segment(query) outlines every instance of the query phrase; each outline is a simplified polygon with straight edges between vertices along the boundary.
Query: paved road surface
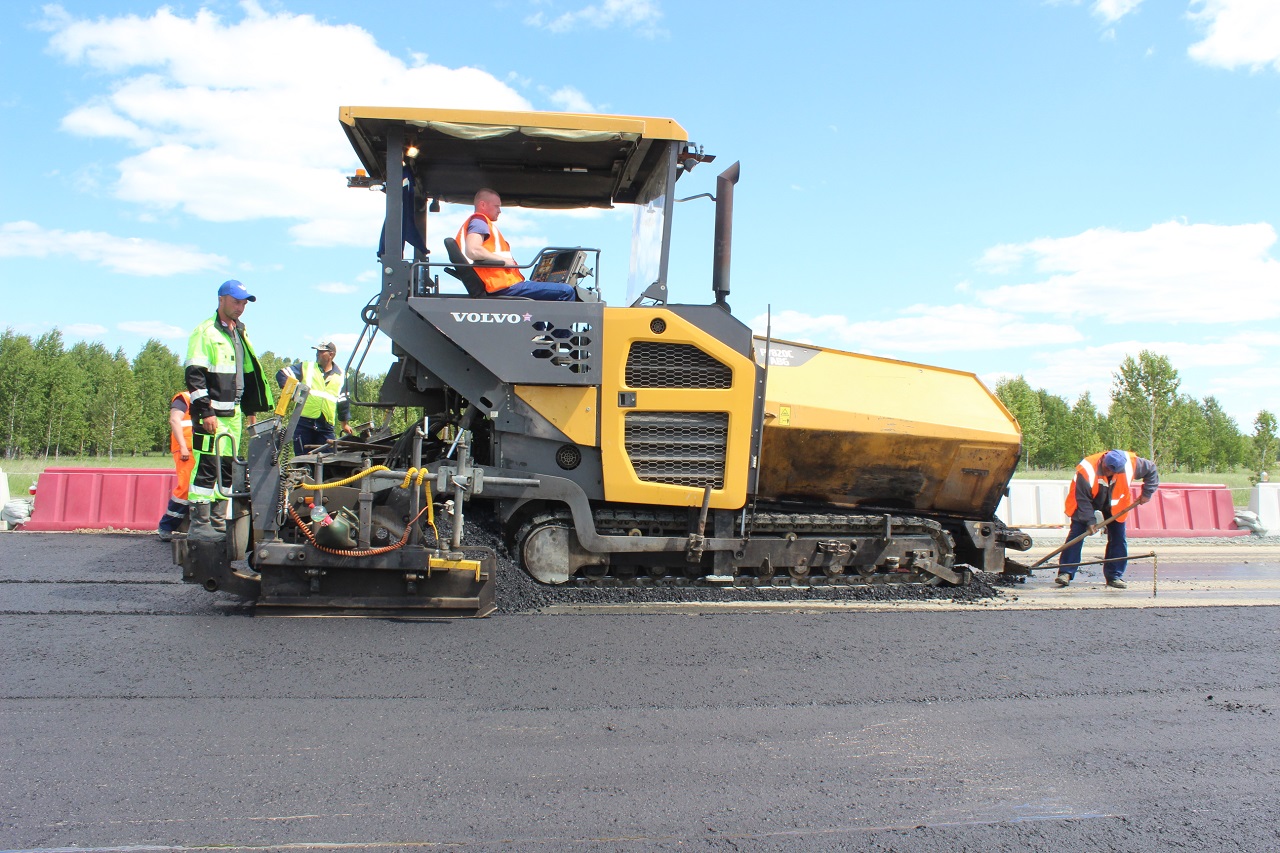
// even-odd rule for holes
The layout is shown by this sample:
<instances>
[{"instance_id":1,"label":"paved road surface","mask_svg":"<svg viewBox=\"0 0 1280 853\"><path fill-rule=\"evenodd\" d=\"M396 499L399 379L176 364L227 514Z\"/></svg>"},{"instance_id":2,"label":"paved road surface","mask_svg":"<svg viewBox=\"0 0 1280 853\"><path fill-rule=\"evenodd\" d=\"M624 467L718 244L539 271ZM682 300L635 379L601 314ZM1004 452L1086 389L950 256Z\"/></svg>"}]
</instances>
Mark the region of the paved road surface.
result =
<instances>
[{"instance_id":1,"label":"paved road surface","mask_svg":"<svg viewBox=\"0 0 1280 853\"><path fill-rule=\"evenodd\" d=\"M247 609L177 582L163 547L140 537L10 534L0 540L0 849L328 849L341 844L380 849L545 850L1277 850L1280 777L1280 609L1274 606L1165 606L1178 573L1204 575L1194 584L1277 582L1280 562L1272 551L1199 564L1162 556L1157 606L1115 607L1146 594L1070 588L1084 609L1038 609L1013 602L1052 592L1045 572L998 603L945 610L928 609L536 614L447 623L250 618Z\"/></svg>"}]
</instances>

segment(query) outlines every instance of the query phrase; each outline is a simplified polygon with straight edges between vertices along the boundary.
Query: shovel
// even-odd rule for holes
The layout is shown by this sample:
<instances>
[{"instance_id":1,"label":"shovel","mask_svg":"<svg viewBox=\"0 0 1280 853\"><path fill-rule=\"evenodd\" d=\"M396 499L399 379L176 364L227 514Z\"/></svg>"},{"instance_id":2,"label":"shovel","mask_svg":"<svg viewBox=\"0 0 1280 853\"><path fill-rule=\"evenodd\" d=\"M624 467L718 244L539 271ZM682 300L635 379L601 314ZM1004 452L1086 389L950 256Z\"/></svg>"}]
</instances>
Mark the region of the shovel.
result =
<instances>
[{"instance_id":1,"label":"shovel","mask_svg":"<svg viewBox=\"0 0 1280 853\"><path fill-rule=\"evenodd\" d=\"M1030 570L1037 568L1072 545L1080 541L1104 528L1110 523L1139 504L1139 500L1134 500L1108 518L1103 519L1101 511L1094 510L1095 522L1093 531L1087 530L1081 534L1069 540L1039 560L1031 566Z\"/></svg>"}]
</instances>

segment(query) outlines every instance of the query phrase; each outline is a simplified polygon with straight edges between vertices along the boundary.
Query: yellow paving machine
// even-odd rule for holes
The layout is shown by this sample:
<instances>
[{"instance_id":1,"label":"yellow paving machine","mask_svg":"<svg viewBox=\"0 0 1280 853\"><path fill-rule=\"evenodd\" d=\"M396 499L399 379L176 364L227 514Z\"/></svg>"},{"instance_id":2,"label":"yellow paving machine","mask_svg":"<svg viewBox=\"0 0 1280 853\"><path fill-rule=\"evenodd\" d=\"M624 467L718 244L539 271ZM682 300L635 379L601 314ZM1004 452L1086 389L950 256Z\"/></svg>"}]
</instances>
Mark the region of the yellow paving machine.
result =
<instances>
[{"instance_id":1,"label":"yellow paving machine","mask_svg":"<svg viewBox=\"0 0 1280 853\"><path fill-rule=\"evenodd\" d=\"M736 163L716 178L711 292L705 304L676 304L667 295L694 291L670 265L679 178L711 159L670 119L583 114L344 106L338 117L362 165L348 185L385 189L386 214L379 260L381 286L363 312L364 333L348 367L349 379L361 371L376 335L389 337L393 359L378 397L361 404L415 411L416 425L395 435L385 427L296 458L286 454L306 387L286 390L279 413L251 427L247 458L236 470L232 532L224 549L177 543L186 579L239 594L278 611L402 612L425 615L484 615L493 609L494 553L468 547L467 519L478 507L526 572L541 583L850 584L966 584L973 570L1003 571L1006 548L1027 549L1030 539L994 516L1018 460L1021 436L1015 419L973 374L856 354L757 335L729 310L733 194L740 170ZM506 207L569 209L629 207L633 212L630 257L602 259L621 273L605 293L596 277L603 250L579 246L544 248L524 270L528 278L573 286L578 300L551 302L491 295L453 239L446 240L448 259L431 255L421 237L436 225L452 236L459 222L437 222L440 202L469 204L481 186L497 191Z\"/></svg>"}]
</instances>

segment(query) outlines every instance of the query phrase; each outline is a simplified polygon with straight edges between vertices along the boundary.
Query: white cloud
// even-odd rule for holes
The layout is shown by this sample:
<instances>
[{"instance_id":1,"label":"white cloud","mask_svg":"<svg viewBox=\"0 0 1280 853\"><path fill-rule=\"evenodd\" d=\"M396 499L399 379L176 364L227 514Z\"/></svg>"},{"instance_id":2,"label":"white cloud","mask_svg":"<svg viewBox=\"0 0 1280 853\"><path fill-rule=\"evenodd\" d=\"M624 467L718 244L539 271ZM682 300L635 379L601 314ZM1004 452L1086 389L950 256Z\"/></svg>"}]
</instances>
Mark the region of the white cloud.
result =
<instances>
[{"instance_id":1,"label":"white cloud","mask_svg":"<svg viewBox=\"0 0 1280 853\"><path fill-rule=\"evenodd\" d=\"M1141 5L1142 0L1095 0L1091 9L1093 15L1099 18L1106 24L1112 24L1133 12Z\"/></svg>"},{"instance_id":2,"label":"white cloud","mask_svg":"<svg viewBox=\"0 0 1280 853\"><path fill-rule=\"evenodd\" d=\"M1183 381L1180 391L1197 399L1216 394L1239 418L1244 408L1243 397L1258 397L1257 375L1268 370L1265 365L1275 359L1275 352L1268 343L1259 344L1255 336L1238 336L1228 339L1191 343L1182 341L1140 340L1113 341L1097 345L1055 350L1037 355L1038 364L1019 371L1033 387L1041 387L1072 402L1087 390L1098 408L1104 412L1109 404L1113 376L1126 357L1136 358L1143 349L1166 356L1178 371ZM1256 377L1254 386L1238 379L1245 376Z\"/></svg>"},{"instance_id":3,"label":"white cloud","mask_svg":"<svg viewBox=\"0 0 1280 853\"><path fill-rule=\"evenodd\" d=\"M354 285L341 282L328 282L316 285L315 289L323 293L345 295L355 293L360 289Z\"/></svg>"},{"instance_id":4,"label":"white cloud","mask_svg":"<svg viewBox=\"0 0 1280 853\"><path fill-rule=\"evenodd\" d=\"M387 364L379 359L391 357L391 344L389 338L385 335L379 335L374 340L370 348L368 356L365 361L362 373L368 372L379 373L387 369ZM359 334L355 333L342 332L322 336L317 340L333 341L338 351L338 364L345 366L348 358L359 339Z\"/></svg>"},{"instance_id":5,"label":"white cloud","mask_svg":"<svg viewBox=\"0 0 1280 853\"><path fill-rule=\"evenodd\" d=\"M1197 61L1207 65L1231 69L1246 66L1256 71L1270 65L1280 71L1280 5L1273 0L1193 0L1192 6L1200 6L1198 11L1189 12L1189 17L1206 29L1205 38L1189 47L1188 54Z\"/></svg>"},{"instance_id":6,"label":"white cloud","mask_svg":"<svg viewBox=\"0 0 1280 853\"><path fill-rule=\"evenodd\" d=\"M1110 26L1138 9L1143 0L1094 0L1090 4L1090 11L1093 16L1101 20L1104 26ZM1047 5L1057 6L1061 5L1080 6L1082 0L1045 0ZM1103 32L1103 38L1111 39L1115 37L1114 29L1108 29Z\"/></svg>"},{"instance_id":7,"label":"white cloud","mask_svg":"<svg viewBox=\"0 0 1280 853\"><path fill-rule=\"evenodd\" d=\"M1240 427L1246 432L1251 432L1253 420L1258 411L1265 408L1275 414L1277 410L1275 400L1280 394L1280 366L1274 357L1265 364L1254 365L1215 373L1211 385L1203 395L1229 399L1245 397L1252 401L1262 401L1261 406L1255 402L1253 407L1241 409L1237 407L1232 413Z\"/></svg>"},{"instance_id":8,"label":"white cloud","mask_svg":"<svg viewBox=\"0 0 1280 853\"><path fill-rule=\"evenodd\" d=\"M1012 272L1022 265L1026 252L1023 247L1028 244L1000 244L987 249L978 263L978 267L992 273L1007 273Z\"/></svg>"},{"instance_id":9,"label":"white cloud","mask_svg":"<svg viewBox=\"0 0 1280 853\"><path fill-rule=\"evenodd\" d=\"M1087 390L1101 411L1108 407L1113 375L1125 358L1146 349L1168 357L1183 378L1183 392L1200 399L1213 394L1239 422L1267 403L1280 381L1280 334L1263 324L1280 314L1280 265L1269 253L1277 238L1271 225L1211 226L1173 222L1132 233L1099 228L1071 237L995 246L981 260L982 269L1035 282L997 288L986 286L981 275L956 286L964 301L948 306L916 305L873 320L836 314L807 314L791 310L773 313L771 330L774 337L935 364L973 363L990 388L1003 377L1022 373L1030 384L1072 402ZM1161 323L1220 323L1216 336L1182 333ZM766 316L750 321L757 334L765 332Z\"/></svg>"},{"instance_id":10,"label":"white cloud","mask_svg":"<svg viewBox=\"0 0 1280 853\"><path fill-rule=\"evenodd\" d=\"M207 8L185 18L164 7L148 17L75 18L59 7L47 7L44 28L51 32L49 50L67 62L99 71L109 90L65 115L62 128L77 135L119 139L141 150L117 164L121 173L115 189L120 198L159 210L179 210L204 220L225 222L274 217L297 220L291 235L302 245L365 245L375 241L382 208L346 188L344 178L358 163L336 121L338 105L407 103L440 107L481 106L492 109L529 109L530 104L504 83L478 68L448 68L415 56L409 65L380 48L369 33L355 25L329 25L309 15L265 12L255 1L245 0L240 20L229 22Z\"/></svg>"},{"instance_id":11,"label":"white cloud","mask_svg":"<svg viewBox=\"0 0 1280 853\"><path fill-rule=\"evenodd\" d=\"M99 232L66 232L55 229L45 229L33 222L20 221L0 224L0 257L72 257L85 262L97 263L113 272L142 276L165 276L225 268L229 261L218 255L200 252L192 247L180 246L138 238L125 238Z\"/></svg>"},{"instance_id":12,"label":"white cloud","mask_svg":"<svg viewBox=\"0 0 1280 853\"><path fill-rule=\"evenodd\" d=\"M1269 252L1276 242L1275 229L1267 223L1228 226L1166 222L1137 233L1098 228L1067 238L1046 238L994 247L985 254L981 265L1004 274L1030 262L1035 272L1049 275L1041 280L991 289L976 295L985 304L1016 312L1045 313L1109 324L1165 322L1224 323L1238 322L1244 310L1252 320L1280 317L1280 264Z\"/></svg>"},{"instance_id":13,"label":"white cloud","mask_svg":"<svg viewBox=\"0 0 1280 853\"><path fill-rule=\"evenodd\" d=\"M658 3L653 0L605 0L601 3L589 5L575 11L549 16L539 11L524 19L527 24L558 33L568 32L583 27L606 29L616 26L635 30L643 36L651 37L665 34L659 25L663 17L663 13Z\"/></svg>"},{"instance_id":14,"label":"white cloud","mask_svg":"<svg viewBox=\"0 0 1280 853\"><path fill-rule=\"evenodd\" d=\"M571 86L564 86L548 95L551 103L561 111L583 113L593 113L597 111L594 107L579 90Z\"/></svg>"},{"instance_id":15,"label":"white cloud","mask_svg":"<svg viewBox=\"0 0 1280 853\"><path fill-rule=\"evenodd\" d=\"M772 315L771 328L773 337L809 342L836 341L838 346L864 353L903 357L909 354L993 350L1072 343L1082 340L1080 332L1068 325L1029 322L1015 314L964 304L947 306L916 305L906 309L901 316L887 320L853 321L841 315L813 316L790 310ZM770 319L763 315L753 319L751 324L756 333L763 334Z\"/></svg>"},{"instance_id":16,"label":"white cloud","mask_svg":"<svg viewBox=\"0 0 1280 853\"><path fill-rule=\"evenodd\" d=\"M289 228L289 234L297 245L312 247L339 246L376 247L380 238L385 208L383 193L360 193L346 189L344 185L335 184L324 188L333 208L343 207L344 216L312 216Z\"/></svg>"},{"instance_id":17,"label":"white cloud","mask_svg":"<svg viewBox=\"0 0 1280 853\"><path fill-rule=\"evenodd\" d=\"M64 117L62 124L63 129L80 136L120 138L136 146L143 146L155 143L155 135L145 130L114 111L107 104L99 102L85 105L75 109Z\"/></svg>"},{"instance_id":18,"label":"white cloud","mask_svg":"<svg viewBox=\"0 0 1280 853\"><path fill-rule=\"evenodd\" d=\"M127 321L116 324L119 330L150 338L169 339L178 339L187 337L189 330L159 321Z\"/></svg>"},{"instance_id":19,"label":"white cloud","mask_svg":"<svg viewBox=\"0 0 1280 853\"><path fill-rule=\"evenodd\" d=\"M62 329L67 335L80 338L96 338L101 336L107 332L106 327L97 324L83 323L74 323L63 326Z\"/></svg>"},{"instance_id":20,"label":"white cloud","mask_svg":"<svg viewBox=\"0 0 1280 853\"><path fill-rule=\"evenodd\" d=\"M1249 334L1249 342L1255 346L1264 347L1275 347L1280 348L1280 333L1274 332L1253 332Z\"/></svg>"}]
</instances>

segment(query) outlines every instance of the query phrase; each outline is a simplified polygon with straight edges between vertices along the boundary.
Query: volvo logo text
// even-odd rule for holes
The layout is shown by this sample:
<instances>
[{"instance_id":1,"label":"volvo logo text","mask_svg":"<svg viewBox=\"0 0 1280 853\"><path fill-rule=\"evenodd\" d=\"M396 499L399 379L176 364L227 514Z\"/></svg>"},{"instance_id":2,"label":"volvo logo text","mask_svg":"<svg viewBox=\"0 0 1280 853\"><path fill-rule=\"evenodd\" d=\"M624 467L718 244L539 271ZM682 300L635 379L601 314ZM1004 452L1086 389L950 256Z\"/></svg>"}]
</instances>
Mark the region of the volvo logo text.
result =
<instances>
[{"instance_id":1,"label":"volvo logo text","mask_svg":"<svg viewBox=\"0 0 1280 853\"><path fill-rule=\"evenodd\" d=\"M519 323L522 319L521 315L515 313L503 314L472 312L450 312L455 321L459 323Z\"/></svg>"}]
</instances>

